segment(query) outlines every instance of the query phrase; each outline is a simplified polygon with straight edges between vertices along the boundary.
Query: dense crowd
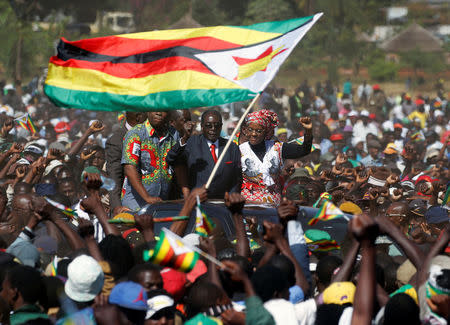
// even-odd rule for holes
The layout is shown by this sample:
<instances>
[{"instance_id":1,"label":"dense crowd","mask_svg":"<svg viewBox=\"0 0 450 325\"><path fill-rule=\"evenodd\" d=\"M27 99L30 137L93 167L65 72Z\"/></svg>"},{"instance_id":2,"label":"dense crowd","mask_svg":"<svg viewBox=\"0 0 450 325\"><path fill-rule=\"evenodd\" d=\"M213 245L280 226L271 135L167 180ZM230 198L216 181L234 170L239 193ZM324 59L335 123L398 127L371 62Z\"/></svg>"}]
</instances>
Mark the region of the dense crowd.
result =
<instances>
[{"instance_id":1,"label":"dense crowd","mask_svg":"<svg viewBox=\"0 0 450 325\"><path fill-rule=\"evenodd\" d=\"M253 112L247 116L221 160L227 142L248 103L235 103L213 108L118 113L57 108L43 94L39 79L35 78L19 95L12 85L1 84L0 105L0 324L372 324L447 324L450 319L450 266L449 183L450 105L440 82L433 97L414 93L388 94L378 85L364 82L356 86L348 79L340 88L328 81L311 86L306 79L293 93L272 86L263 92ZM181 200L179 216L190 217L170 223L170 231L215 259L200 258L188 273L147 261L144 256L160 249L153 215L145 212L154 205L164 205L166 200ZM204 202L212 199L222 199L234 226L232 242L218 224L209 235L189 233L198 200ZM320 207L329 202L344 215L319 221L332 228L336 220L348 219L348 227L342 241L326 249L314 249L315 245L333 243L333 233L307 226L309 220L301 214L302 207ZM275 222L264 221L260 230L258 222L243 215L243 207L249 203L276 210ZM205 186L216 164L217 172L209 186ZM126 227L120 222L131 216L132 227Z\"/></svg>"}]
</instances>

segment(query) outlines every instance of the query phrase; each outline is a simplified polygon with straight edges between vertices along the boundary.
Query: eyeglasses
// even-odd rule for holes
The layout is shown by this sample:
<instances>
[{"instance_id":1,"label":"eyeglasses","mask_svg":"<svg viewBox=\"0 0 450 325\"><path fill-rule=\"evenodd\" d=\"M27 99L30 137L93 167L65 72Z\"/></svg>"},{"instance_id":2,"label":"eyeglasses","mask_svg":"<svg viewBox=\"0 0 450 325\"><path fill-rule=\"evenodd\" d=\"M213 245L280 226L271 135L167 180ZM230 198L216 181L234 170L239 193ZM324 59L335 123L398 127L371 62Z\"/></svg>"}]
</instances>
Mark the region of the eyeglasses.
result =
<instances>
[{"instance_id":1,"label":"eyeglasses","mask_svg":"<svg viewBox=\"0 0 450 325\"><path fill-rule=\"evenodd\" d=\"M264 133L265 130L263 129L255 129L248 127L246 129L249 134L256 133L258 135L262 135L260 134Z\"/></svg>"},{"instance_id":2,"label":"eyeglasses","mask_svg":"<svg viewBox=\"0 0 450 325\"><path fill-rule=\"evenodd\" d=\"M213 128L213 127L217 129L221 128L222 127L222 123L216 122L218 123L210 123L208 122L203 125L204 128L209 129Z\"/></svg>"}]
</instances>

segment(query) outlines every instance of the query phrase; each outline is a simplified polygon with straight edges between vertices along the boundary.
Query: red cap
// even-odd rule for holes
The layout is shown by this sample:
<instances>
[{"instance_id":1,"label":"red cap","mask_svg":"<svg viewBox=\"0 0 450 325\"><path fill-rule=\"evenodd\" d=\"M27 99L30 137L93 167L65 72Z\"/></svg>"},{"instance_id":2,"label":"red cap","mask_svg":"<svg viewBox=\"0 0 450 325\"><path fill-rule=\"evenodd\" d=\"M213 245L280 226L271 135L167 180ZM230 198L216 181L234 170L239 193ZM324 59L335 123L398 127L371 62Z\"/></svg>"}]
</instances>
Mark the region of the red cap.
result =
<instances>
[{"instance_id":1,"label":"red cap","mask_svg":"<svg viewBox=\"0 0 450 325\"><path fill-rule=\"evenodd\" d=\"M380 88L379 84L374 84L376 85L373 85L372 89L373 87L373 90L380 90Z\"/></svg>"},{"instance_id":2,"label":"red cap","mask_svg":"<svg viewBox=\"0 0 450 325\"><path fill-rule=\"evenodd\" d=\"M61 133L65 132L70 131L70 127L69 124L63 121L56 123L55 129L54 127L56 133Z\"/></svg>"},{"instance_id":3,"label":"red cap","mask_svg":"<svg viewBox=\"0 0 450 325\"><path fill-rule=\"evenodd\" d=\"M398 129L396 128L400 129L403 129L403 126L399 123L395 123L394 125L394 129Z\"/></svg>"},{"instance_id":4,"label":"red cap","mask_svg":"<svg viewBox=\"0 0 450 325\"><path fill-rule=\"evenodd\" d=\"M336 141L343 140L344 138L342 134L340 133L336 133L338 134L334 134L330 136L330 140L332 141Z\"/></svg>"},{"instance_id":5,"label":"red cap","mask_svg":"<svg viewBox=\"0 0 450 325\"><path fill-rule=\"evenodd\" d=\"M187 278L189 282L194 283L197 278L202 275L208 271L207 267L203 261L202 260L198 260L195 265L193 269L188 273L187 274Z\"/></svg>"},{"instance_id":6,"label":"red cap","mask_svg":"<svg viewBox=\"0 0 450 325\"><path fill-rule=\"evenodd\" d=\"M174 297L175 300L180 300L183 296L185 292L185 287L187 280L186 274L175 270L170 268L165 268L161 271L161 275L163 279L163 288Z\"/></svg>"}]
</instances>

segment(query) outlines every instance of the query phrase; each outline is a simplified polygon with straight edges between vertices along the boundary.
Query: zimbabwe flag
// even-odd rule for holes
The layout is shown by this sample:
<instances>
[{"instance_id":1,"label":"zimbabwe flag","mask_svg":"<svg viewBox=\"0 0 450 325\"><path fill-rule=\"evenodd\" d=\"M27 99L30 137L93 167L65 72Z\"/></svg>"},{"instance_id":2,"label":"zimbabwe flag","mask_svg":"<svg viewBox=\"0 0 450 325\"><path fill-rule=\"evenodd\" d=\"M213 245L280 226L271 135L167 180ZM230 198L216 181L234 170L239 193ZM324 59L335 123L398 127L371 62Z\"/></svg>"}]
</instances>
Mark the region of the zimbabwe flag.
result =
<instances>
[{"instance_id":1,"label":"zimbabwe flag","mask_svg":"<svg viewBox=\"0 0 450 325\"><path fill-rule=\"evenodd\" d=\"M149 261L158 265L170 267L179 271L188 272L192 270L199 258L199 254L188 247L174 234L170 230L163 228L160 233L159 238L154 250L147 250L143 252L143 257L144 261Z\"/></svg>"},{"instance_id":2,"label":"zimbabwe flag","mask_svg":"<svg viewBox=\"0 0 450 325\"><path fill-rule=\"evenodd\" d=\"M58 54L50 59L48 73L44 88L47 96L58 106L84 109L114 111L142 111L210 106L250 99L263 90L276 74L280 66L307 32L320 17L321 13L313 16L282 21L262 23L249 26L224 26L147 32L103 37L74 41L60 40L57 50Z\"/></svg>"}]
</instances>

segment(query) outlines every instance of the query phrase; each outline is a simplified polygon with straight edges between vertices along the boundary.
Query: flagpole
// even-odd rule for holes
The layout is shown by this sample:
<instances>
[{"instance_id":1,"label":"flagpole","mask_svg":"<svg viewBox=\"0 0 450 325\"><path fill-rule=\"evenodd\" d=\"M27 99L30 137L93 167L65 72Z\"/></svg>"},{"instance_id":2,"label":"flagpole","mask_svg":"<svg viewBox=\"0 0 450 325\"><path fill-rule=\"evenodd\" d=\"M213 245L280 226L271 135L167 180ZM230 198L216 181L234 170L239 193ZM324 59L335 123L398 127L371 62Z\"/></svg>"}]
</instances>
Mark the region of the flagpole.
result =
<instances>
[{"instance_id":1,"label":"flagpole","mask_svg":"<svg viewBox=\"0 0 450 325\"><path fill-rule=\"evenodd\" d=\"M226 269L226 266L221 262L212 256L204 252L198 248L189 244L184 241L184 239L179 236L168 229L164 227L161 229L165 232L169 233L187 247L192 250L198 253L221 268L222 269Z\"/></svg>"},{"instance_id":2,"label":"flagpole","mask_svg":"<svg viewBox=\"0 0 450 325\"><path fill-rule=\"evenodd\" d=\"M240 128L245 118L252 108L257 101L261 93L258 93L251 102L238 122L235 128L230 136L226 145L220 155L211 173L205 186L207 190L209 188L214 177L217 172L219 166L224 158L225 154L226 153L234 138L237 132Z\"/></svg>"}]
</instances>

